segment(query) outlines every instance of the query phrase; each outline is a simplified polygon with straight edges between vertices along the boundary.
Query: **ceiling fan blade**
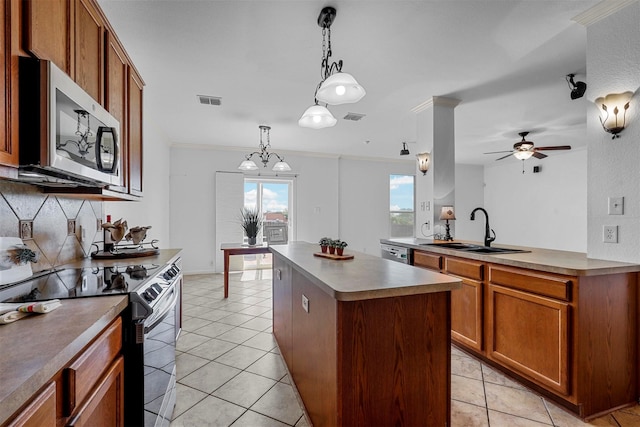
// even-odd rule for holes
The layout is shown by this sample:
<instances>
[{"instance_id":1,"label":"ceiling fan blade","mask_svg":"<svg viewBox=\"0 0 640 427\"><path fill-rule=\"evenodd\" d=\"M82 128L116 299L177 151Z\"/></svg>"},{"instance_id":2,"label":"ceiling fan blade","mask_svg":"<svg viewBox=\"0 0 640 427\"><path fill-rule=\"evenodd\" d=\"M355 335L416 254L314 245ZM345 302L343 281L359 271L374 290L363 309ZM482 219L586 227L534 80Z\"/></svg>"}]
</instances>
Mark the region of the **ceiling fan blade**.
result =
<instances>
[{"instance_id":1,"label":"ceiling fan blade","mask_svg":"<svg viewBox=\"0 0 640 427\"><path fill-rule=\"evenodd\" d=\"M537 152L533 152L532 156L539 159L544 159L542 158L548 157L548 156L542 153Z\"/></svg>"},{"instance_id":2,"label":"ceiling fan blade","mask_svg":"<svg viewBox=\"0 0 640 427\"><path fill-rule=\"evenodd\" d=\"M514 151L512 150L505 150L501 151L487 152L483 153L484 154L490 154L507 153L511 153Z\"/></svg>"},{"instance_id":3,"label":"ceiling fan blade","mask_svg":"<svg viewBox=\"0 0 640 427\"><path fill-rule=\"evenodd\" d=\"M496 160L496 161L504 159L509 157L513 154L511 153L509 154L504 156L497 159Z\"/></svg>"},{"instance_id":4,"label":"ceiling fan blade","mask_svg":"<svg viewBox=\"0 0 640 427\"><path fill-rule=\"evenodd\" d=\"M535 151L546 150L550 151L551 150L570 150L572 146L566 145L562 146L556 146L538 147L534 148Z\"/></svg>"}]
</instances>

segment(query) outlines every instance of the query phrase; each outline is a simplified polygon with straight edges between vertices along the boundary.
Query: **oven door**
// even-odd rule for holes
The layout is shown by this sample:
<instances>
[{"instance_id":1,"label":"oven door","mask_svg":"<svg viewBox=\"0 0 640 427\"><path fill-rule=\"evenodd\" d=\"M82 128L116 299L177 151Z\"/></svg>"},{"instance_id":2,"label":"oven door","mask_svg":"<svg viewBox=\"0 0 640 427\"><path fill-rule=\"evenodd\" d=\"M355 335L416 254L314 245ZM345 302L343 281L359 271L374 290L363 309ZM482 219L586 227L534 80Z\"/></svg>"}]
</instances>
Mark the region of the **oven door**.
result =
<instances>
[{"instance_id":1,"label":"oven door","mask_svg":"<svg viewBox=\"0 0 640 427\"><path fill-rule=\"evenodd\" d=\"M175 348L176 344L175 325L179 292L174 283L164 292L154 307L154 313L144 321L144 340L143 344L144 354L144 426L169 426L176 400L176 390Z\"/></svg>"}]
</instances>

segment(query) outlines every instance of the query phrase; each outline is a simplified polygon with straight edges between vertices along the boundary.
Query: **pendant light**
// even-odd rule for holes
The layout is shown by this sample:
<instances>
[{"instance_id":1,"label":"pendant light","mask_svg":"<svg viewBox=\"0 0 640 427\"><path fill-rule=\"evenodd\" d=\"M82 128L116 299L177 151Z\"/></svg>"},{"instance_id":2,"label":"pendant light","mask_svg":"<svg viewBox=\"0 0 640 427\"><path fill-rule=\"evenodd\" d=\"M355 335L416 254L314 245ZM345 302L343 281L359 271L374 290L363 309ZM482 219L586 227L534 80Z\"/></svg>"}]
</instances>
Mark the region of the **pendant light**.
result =
<instances>
[{"instance_id":1,"label":"pendant light","mask_svg":"<svg viewBox=\"0 0 640 427\"><path fill-rule=\"evenodd\" d=\"M331 44L331 25L336 16L336 9L332 7L324 7L320 13L317 22L322 29L323 40L322 45L321 81L316 88L314 98L315 103L306 110L298 122L300 126L316 129L333 126L338 122L325 105L337 105L357 102L365 96L366 92L353 76L342 71L343 61L331 62L332 51ZM317 104L324 103L325 107Z\"/></svg>"},{"instance_id":2,"label":"pendant light","mask_svg":"<svg viewBox=\"0 0 640 427\"><path fill-rule=\"evenodd\" d=\"M285 162L283 157L274 152L269 152L268 149L271 148L270 143L270 127L265 125L259 125L260 133L260 138L259 151L248 154L238 167L239 170L250 171L259 169L256 163L251 158L255 155L260 158L260 160L265 168L266 168L269 161L272 156L276 157L279 160L273 166L272 170L278 172L291 171L291 167ZM267 141L265 145L262 136L266 134Z\"/></svg>"}]
</instances>

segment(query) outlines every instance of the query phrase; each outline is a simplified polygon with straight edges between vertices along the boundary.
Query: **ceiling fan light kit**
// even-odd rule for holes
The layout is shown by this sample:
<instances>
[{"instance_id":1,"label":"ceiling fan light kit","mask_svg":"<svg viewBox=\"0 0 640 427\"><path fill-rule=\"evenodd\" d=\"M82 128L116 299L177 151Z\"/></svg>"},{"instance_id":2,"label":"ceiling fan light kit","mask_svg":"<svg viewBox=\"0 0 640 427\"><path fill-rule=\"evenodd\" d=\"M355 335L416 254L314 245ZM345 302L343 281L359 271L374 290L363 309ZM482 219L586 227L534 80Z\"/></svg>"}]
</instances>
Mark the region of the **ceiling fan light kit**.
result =
<instances>
[{"instance_id":1,"label":"ceiling fan light kit","mask_svg":"<svg viewBox=\"0 0 640 427\"><path fill-rule=\"evenodd\" d=\"M259 169L256 163L252 160L251 160L254 155L260 158L260 159L265 169L272 156L277 158L279 160L273 166L272 170L278 172L291 171L291 167L285 162L283 157L274 152L269 152L270 144L270 126L262 125L259 126L260 132L260 136L259 151L248 154L238 167L239 170L247 171L251 171ZM263 137L266 133L266 145L263 141Z\"/></svg>"},{"instance_id":2,"label":"ceiling fan light kit","mask_svg":"<svg viewBox=\"0 0 640 427\"><path fill-rule=\"evenodd\" d=\"M568 74L566 77L567 82L571 90L570 96L572 100L579 99L585 94L587 86L586 83L580 81L576 82L574 80L575 74Z\"/></svg>"},{"instance_id":3,"label":"ceiling fan light kit","mask_svg":"<svg viewBox=\"0 0 640 427\"><path fill-rule=\"evenodd\" d=\"M627 92L614 94L609 94L604 97L599 97L594 101L600 110L600 121L604 130L608 133L612 134L612 140L620 137L619 133L625 129L626 125L626 116L631 104L632 92L628 91Z\"/></svg>"},{"instance_id":4,"label":"ceiling fan light kit","mask_svg":"<svg viewBox=\"0 0 640 427\"><path fill-rule=\"evenodd\" d=\"M540 151L563 150L570 150L571 146L568 145L558 146L534 147L534 143L525 139L529 132L520 132L519 135L523 139L513 145L513 150L507 151L500 151L483 153L486 154L510 153L495 160L497 161L508 158L512 155L516 158L523 161L533 157L540 159L548 157L547 155L540 152ZM523 164L523 174L524 172L524 162Z\"/></svg>"},{"instance_id":5,"label":"ceiling fan light kit","mask_svg":"<svg viewBox=\"0 0 640 427\"><path fill-rule=\"evenodd\" d=\"M321 81L316 88L314 96L316 104L307 109L298 122L299 126L318 129L335 125L337 121L326 107L319 106L318 102L328 105L338 105L357 102L365 96L366 91L351 74L342 72L343 60L331 62L332 51L331 42L331 26L336 16L336 9L332 7L324 7L319 14L317 22L322 29L322 47ZM318 109L322 107L325 111Z\"/></svg>"}]
</instances>

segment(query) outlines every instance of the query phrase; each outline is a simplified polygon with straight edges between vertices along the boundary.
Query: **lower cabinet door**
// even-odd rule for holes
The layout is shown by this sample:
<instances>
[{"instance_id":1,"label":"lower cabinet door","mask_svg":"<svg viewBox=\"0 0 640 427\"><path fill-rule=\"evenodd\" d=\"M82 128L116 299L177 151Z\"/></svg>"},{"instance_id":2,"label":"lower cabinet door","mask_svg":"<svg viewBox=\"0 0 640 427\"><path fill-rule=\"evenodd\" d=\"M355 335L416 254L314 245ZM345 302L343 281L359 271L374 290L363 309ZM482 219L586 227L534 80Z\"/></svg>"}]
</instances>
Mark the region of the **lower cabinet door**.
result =
<instances>
[{"instance_id":1,"label":"lower cabinet door","mask_svg":"<svg viewBox=\"0 0 640 427\"><path fill-rule=\"evenodd\" d=\"M8 424L8 427L56 427L56 383L52 382L38 395L33 400L12 422Z\"/></svg>"},{"instance_id":2,"label":"lower cabinet door","mask_svg":"<svg viewBox=\"0 0 640 427\"><path fill-rule=\"evenodd\" d=\"M568 342L569 316L569 304L545 297L500 286L489 284L488 293L489 302L488 307L489 326L487 340L487 353L488 357L505 365L524 376L541 385L565 395L570 395Z\"/></svg>"},{"instance_id":3,"label":"lower cabinet door","mask_svg":"<svg viewBox=\"0 0 640 427\"><path fill-rule=\"evenodd\" d=\"M124 427L124 359L120 355L107 370L86 401L81 404L79 409L68 421L67 426L108 427Z\"/></svg>"},{"instance_id":4,"label":"lower cabinet door","mask_svg":"<svg viewBox=\"0 0 640 427\"><path fill-rule=\"evenodd\" d=\"M452 340L470 347L477 351L481 352L483 348L483 283L476 281L462 278L462 288L451 291L451 334Z\"/></svg>"}]
</instances>

